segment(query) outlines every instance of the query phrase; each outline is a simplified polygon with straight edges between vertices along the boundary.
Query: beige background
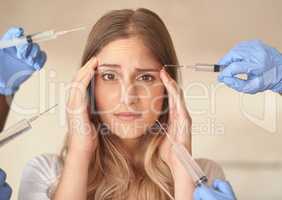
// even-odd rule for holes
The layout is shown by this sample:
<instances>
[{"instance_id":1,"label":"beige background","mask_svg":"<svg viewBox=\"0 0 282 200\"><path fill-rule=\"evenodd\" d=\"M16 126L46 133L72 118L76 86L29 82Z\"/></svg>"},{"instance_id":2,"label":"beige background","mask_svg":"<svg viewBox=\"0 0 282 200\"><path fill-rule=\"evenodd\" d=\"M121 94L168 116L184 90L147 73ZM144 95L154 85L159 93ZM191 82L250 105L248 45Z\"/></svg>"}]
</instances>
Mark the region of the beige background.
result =
<instances>
[{"instance_id":1,"label":"beige background","mask_svg":"<svg viewBox=\"0 0 282 200\"><path fill-rule=\"evenodd\" d=\"M107 1L82 0L78 1L65 0L55 1L23 0L0 0L0 30L1 36L11 25L18 25L24 27L27 33L31 33L51 29L66 29L86 24L93 24L103 14L112 9L145 7L151 9L160 15L166 24L172 36L181 63L188 64L199 62L216 62L233 46L239 41L259 38L282 51L282 19L281 15L282 1L278 0L195 0L169 1L165 0L151 1L147 0ZM281 185L282 171L282 154L281 97L270 92L256 95L242 95L216 82L216 74L210 73L196 73L188 70L183 72L182 83L187 99L187 103L194 121L193 132L193 152L196 157L203 157L215 160L221 164L225 171L227 178L232 184L239 199L244 200L263 200L268 199L275 200L282 199ZM34 125L33 129L0 150L0 167L6 170L8 174L8 181L14 189L13 199L17 199L17 192L22 170L26 162L33 157L42 153L57 153L61 147L66 129L64 114L65 91L72 77L79 66L81 56L90 27L89 25L86 31L72 34L40 45L48 53L48 62L40 73L36 74L23 85L14 100L13 109L8 118L7 126L23 118L32 116L56 103L60 104L59 108L41 118Z\"/></svg>"}]
</instances>

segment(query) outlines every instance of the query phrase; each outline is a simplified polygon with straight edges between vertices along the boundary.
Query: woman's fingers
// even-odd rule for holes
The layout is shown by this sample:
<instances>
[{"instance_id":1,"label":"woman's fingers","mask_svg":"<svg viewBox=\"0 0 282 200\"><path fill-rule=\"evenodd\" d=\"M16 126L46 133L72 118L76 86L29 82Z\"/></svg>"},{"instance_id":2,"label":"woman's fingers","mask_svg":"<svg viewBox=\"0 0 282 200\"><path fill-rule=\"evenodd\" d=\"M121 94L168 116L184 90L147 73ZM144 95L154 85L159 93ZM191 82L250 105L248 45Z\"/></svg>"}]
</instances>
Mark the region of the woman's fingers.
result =
<instances>
[{"instance_id":1,"label":"woman's fingers","mask_svg":"<svg viewBox=\"0 0 282 200\"><path fill-rule=\"evenodd\" d=\"M179 89L180 89L177 84L175 80L171 78L169 74L163 69L159 72L161 72L161 77L165 85L172 95L173 94L175 96L177 96L179 93Z\"/></svg>"},{"instance_id":2,"label":"woman's fingers","mask_svg":"<svg viewBox=\"0 0 282 200\"><path fill-rule=\"evenodd\" d=\"M191 118L185 104L185 100L184 95L182 90L174 79L170 77L170 75L163 69L161 72L160 76L167 90L169 99L169 129L169 133L176 141L177 142L183 144L191 153L191 127L192 123Z\"/></svg>"},{"instance_id":3,"label":"woman's fingers","mask_svg":"<svg viewBox=\"0 0 282 200\"><path fill-rule=\"evenodd\" d=\"M161 79L163 80L164 84L167 89L169 98L169 109L173 112L181 113L182 112L186 111L186 109L183 92L181 88L177 85L176 81L170 77L168 73L163 69L161 71Z\"/></svg>"},{"instance_id":4,"label":"woman's fingers","mask_svg":"<svg viewBox=\"0 0 282 200\"><path fill-rule=\"evenodd\" d=\"M72 133L79 133L79 135L90 135L94 129L89 119L87 107L88 103L87 94L87 87L89 84L95 73L95 70L98 64L97 58L93 57L79 70L74 79L72 82L70 90L70 94L67 106L67 110L69 126L69 131Z\"/></svg>"},{"instance_id":5,"label":"woman's fingers","mask_svg":"<svg viewBox=\"0 0 282 200\"><path fill-rule=\"evenodd\" d=\"M171 114L174 114L175 112L176 106L175 108L175 103L176 103L173 97L175 94L175 90L171 84L172 82L169 78L167 73L166 73L163 68L163 70L161 70L161 76L160 76L167 90L169 101L169 109Z\"/></svg>"},{"instance_id":6,"label":"woman's fingers","mask_svg":"<svg viewBox=\"0 0 282 200\"><path fill-rule=\"evenodd\" d=\"M72 82L70 90L70 92L67 109L69 115L70 114L82 114L80 113L86 112L87 108L87 88L89 84L95 73L95 68L97 67L98 63L97 58L93 57L80 69Z\"/></svg>"},{"instance_id":7,"label":"woman's fingers","mask_svg":"<svg viewBox=\"0 0 282 200\"><path fill-rule=\"evenodd\" d=\"M92 77L94 76L95 70L96 69L98 65L98 61L96 57L92 57L79 71L75 79L75 80L80 82L81 80L87 87Z\"/></svg>"},{"instance_id":8,"label":"woman's fingers","mask_svg":"<svg viewBox=\"0 0 282 200\"><path fill-rule=\"evenodd\" d=\"M98 63L97 58L93 57L80 69L72 82L71 90L70 95L71 99L79 98L80 99L82 95L84 98L84 94L86 94L86 90L91 80L94 76L96 67L97 67Z\"/></svg>"}]
</instances>

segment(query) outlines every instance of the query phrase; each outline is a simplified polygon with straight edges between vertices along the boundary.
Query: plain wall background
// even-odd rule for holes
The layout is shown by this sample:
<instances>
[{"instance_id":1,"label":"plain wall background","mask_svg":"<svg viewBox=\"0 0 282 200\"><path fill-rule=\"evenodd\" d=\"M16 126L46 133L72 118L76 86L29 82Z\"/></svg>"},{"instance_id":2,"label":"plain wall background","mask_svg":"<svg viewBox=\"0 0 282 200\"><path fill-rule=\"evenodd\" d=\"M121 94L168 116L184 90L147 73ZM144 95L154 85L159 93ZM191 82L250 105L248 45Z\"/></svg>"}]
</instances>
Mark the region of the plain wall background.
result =
<instances>
[{"instance_id":1,"label":"plain wall background","mask_svg":"<svg viewBox=\"0 0 282 200\"><path fill-rule=\"evenodd\" d=\"M239 41L251 39L260 39L274 46L282 51L282 19L281 15L282 1L278 0L185 0L171 1L165 0L151 1L147 0L107 1L97 1L91 0L78 1L70 0L50 1L27 0L20 1L14 0L6 1L0 0L0 32L1 36L10 26L23 26L26 32L30 33L52 29L61 30L88 24L86 31L70 34L53 41L41 44L41 48L48 54L48 60L43 70L36 74L23 85L15 97L6 127L26 117L30 117L59 102L59 107L37 121L32 130L0 149L0 166L8 173L8 181L14 190L12 199L17 199L17 193L22 170L27 161L37 155L44 153L58 153L63 143L66 127L64 117L65 90L79 66L83 49L92 24L106 12L115 9L144 7L151 9L161 17L167 26L173 39L180 63L187 64L199 62L215 63L232 47ZM197 157L209 158L220 163L225 171L227 179L231 182L238 198L242 200L263 200L268 199L275 200L282 199L281 185L282 171L282 155L281 96L270 92L254 95L242 95L218 83L216 74L195 72L187 70L182 72L182 86L187 97L187 104L193 119L193 154Z\"/></svg>"}]
</instances>

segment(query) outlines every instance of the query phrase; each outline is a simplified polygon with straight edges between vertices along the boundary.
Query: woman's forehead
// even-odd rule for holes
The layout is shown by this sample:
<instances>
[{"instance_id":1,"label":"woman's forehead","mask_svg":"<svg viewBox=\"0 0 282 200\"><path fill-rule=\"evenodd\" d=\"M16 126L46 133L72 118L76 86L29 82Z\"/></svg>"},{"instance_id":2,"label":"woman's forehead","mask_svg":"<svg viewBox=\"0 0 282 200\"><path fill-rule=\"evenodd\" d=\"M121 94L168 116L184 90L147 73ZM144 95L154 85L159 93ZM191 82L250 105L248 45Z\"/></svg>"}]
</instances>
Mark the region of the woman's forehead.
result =
<instances>
[{"instance_id":1,"label":"woman's forehead","mask_svg":"<svg viewBox=\"0 0 282 200\"><path fill-rule=\"evenodd\" d=\"M133 70L139 72L159 72L162 67L159 65L155 65L151 66L131 66L131 70ZM98 65L98 69L106 69L123 70L121 69L126 67L125 66L123 67L122 65L114 63L101 63Z\"/></svg>"},{"instance_id":2,"label":"woman's forehead","mask_svg":"<svg viewBox=\"0 0 282 200\"><path fill-rule=\"evenodd\" d=\"M119 68L136 68L136 70L143 69L161 69L160 64L151 52L143 43L139 38L133 37L135 38L121 39L117 40L110 43L103 48L97 56L100 66L105 66L114 68L118 69Z\"/></svg>"}]
</instances>

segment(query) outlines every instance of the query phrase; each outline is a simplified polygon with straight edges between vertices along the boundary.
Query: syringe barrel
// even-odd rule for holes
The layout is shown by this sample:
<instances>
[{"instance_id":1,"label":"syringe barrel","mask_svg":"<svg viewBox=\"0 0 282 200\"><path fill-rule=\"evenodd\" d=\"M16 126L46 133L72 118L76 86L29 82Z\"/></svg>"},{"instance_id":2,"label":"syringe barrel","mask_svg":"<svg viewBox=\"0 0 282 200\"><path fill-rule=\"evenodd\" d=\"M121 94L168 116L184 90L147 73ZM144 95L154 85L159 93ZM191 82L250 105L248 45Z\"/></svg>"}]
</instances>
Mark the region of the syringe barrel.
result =
<instances>
[{"instance_id":1,"label":"syringe barrel","mask_svg":"<svg viewBox=\"0 0 282 200\"><path fill-rule=\"evenodd\" d=\"M179 144L173 144L172 147L173 151L175 152L177 157L193 180L196 186L197 184L198 186L199 182L204 183L202 182L207 182L207 178L200 167L192 157L188 151L183 145Z\"/></svg>"},{"instance_id":2,"label":"syringe barrel","mask_svg":"<svg viewBox=\"0 0 282 200\"><path fill-rule=\"evenodd\" d=\"M196 64L195 65L195 71L211 72L215 71L214 70L214 65L212 64L208 64L198 63Z\"/></svg>"},{"instance_id":3,"label":"syringe barrel","mask_svg":"<svg viewBox=\"0 0 282 200\"><path fill-rule=\"evenodd\" d=\"M35 34L30 37L32 37L32 41L34 42L38 42L54 39L56 39L57 36L56 35L54 31L55 30L49 30L51 31L46 31Z\"/></svg>"},{"instance_id":4,"label":"syringe barrel","mask_svg":"<svg viewBox=\"0 0 282 200\"><path fill-rule=\"evenodd\" d=\"M29 40L33 42L40 42L53 39L56 39L57 35L55 34L54 30L49 30L51 31L47 31L41 32L27 36L23 36L23 37L16 38L9 40L4 40L0 41L0 49L8 48L11 47L15 46L22 45L29 42Z\"/></svg>"},{"instance_id":5,"label":"syringe barrel","mask_svg":"<svg viewBox=\"0 0 282 200\"><path fill-rule=\"evenodd\" d=\"M31 125L28 120L24 119L9 127L0 133L0 147L7 143L8 142L12 139L20 135L26 131L32 128Z\"/></svg>"},{"instance_id":6,"label":"syringe barrel","mask_svg":"<svg viewBox=\"0 0 282 200\"><path fill-rule=\"evenodd\" d=\"M214 72L218 72L220 71L220 67L222 66L215 64L206 64L198 63L196 64L195 65L195 71L199 71Z\"/></svg>"}]
</instances>

